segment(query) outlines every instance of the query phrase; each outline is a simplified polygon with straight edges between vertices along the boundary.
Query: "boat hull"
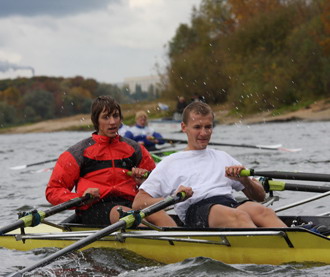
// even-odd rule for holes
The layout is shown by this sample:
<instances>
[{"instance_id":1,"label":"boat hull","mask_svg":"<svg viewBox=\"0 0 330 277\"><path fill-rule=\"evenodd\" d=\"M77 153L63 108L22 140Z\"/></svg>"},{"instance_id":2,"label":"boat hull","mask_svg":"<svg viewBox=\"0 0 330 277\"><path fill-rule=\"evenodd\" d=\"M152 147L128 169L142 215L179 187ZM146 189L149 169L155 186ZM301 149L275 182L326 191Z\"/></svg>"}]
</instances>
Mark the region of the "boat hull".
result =
<instances>
[{"instance_id":1,"label":"boat hull","mask_svg":"<svg viewBox=\"0 0 330 277\"><path fill-rule=\"evenodd\" d=\"M313 262L330 264L330 239L324 236L316 234L302 228L289 228L267 229L263 228L253 229L208 229L203 231L180 228L160 231L148 230L139 230L114 233L83 248L101 248L124 249L132 251L144 257L164 263L175 263L189 258L202 256L214 259L229 264L271 264L276 265L294 262L298 263ZM14 232L0 237L0 247L25 251L37 248L52 247L63 248L91 233L76 230L86 230L86 228L74 228L69 232L42 224L36 227L26 229L26 236L17 236L26 240L17 241Z\"/></svg>"}]
</instances>

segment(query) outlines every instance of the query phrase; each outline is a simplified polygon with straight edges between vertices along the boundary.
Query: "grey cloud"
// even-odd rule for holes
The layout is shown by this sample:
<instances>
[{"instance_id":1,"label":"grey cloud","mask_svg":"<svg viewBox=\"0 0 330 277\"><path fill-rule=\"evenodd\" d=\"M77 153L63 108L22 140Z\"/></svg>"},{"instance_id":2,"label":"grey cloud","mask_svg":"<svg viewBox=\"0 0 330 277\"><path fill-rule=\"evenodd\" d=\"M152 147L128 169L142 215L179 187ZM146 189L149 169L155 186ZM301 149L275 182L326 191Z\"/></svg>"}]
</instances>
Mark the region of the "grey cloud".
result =
<instances>
[{"instance_id":1,"label":"grey cloud","mask_svg":"<svg viewBox=\"0 0 330 277\"><path fill-rule=\"evenodd\" d=\"M0 17L8 17L16 15L29 17L32 16L44 15L57 16L61 17L69 15L83 13L106 8L108 4L120 2L122 0L0 0Z\"/></svg>"}]
</instances>

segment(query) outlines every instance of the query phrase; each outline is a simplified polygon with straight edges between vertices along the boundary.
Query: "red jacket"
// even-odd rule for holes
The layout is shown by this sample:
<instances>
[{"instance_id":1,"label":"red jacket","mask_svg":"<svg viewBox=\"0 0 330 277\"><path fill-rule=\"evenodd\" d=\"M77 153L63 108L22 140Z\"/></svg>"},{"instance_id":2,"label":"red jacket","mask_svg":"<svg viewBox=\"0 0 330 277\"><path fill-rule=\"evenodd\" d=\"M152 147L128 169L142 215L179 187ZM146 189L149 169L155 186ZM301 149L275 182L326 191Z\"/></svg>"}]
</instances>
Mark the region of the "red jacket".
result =
<instances>
[{"instance_id":1,"label":"red jacket","mask_svg":"<svg viewBox=\"0 0 330 277\"><path fill-rule=\"evenodd\" d=\"M68 150L61 154L56 164L46 189L46 198L51 204L56 205L77 197L81 197L87 188L99 188L101 198L108 196L118 196L132 201L137 193L138 186L134 179L125 173L135 167L143 168L149 171L155 168L155 164L149 153L144 147L129 139L118 136L111 138L93 133L91 137L84 140L69 148ZM84 206L79 209L87 209L89 206ZM72 192L74 187L76 192Z\"/></svg>"}]
</instances>

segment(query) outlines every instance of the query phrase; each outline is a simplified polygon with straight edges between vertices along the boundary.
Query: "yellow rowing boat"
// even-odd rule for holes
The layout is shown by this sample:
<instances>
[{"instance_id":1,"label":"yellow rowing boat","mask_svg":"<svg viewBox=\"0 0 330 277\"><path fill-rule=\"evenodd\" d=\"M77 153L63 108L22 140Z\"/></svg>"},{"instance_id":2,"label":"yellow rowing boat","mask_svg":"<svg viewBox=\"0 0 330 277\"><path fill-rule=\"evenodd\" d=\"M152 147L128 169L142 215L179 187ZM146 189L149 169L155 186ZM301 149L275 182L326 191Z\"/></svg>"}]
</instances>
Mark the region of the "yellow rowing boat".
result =
<instances>
[{"instance_id":1,"label":"yellow rowing boat","mask_svg":"<svg viewBox=\"0 0 330 277\"><path fill-rule=\"evenodd\" d=\"M303 263L312 262L330 264L330 240L327 236L315 233L301 227L242 229L224 229L214 228L194 229L182 227L164 228L157 230L146 228L120 230L90 244L84 248L110 248L130 250L144 257L156 260L165 263L175 263L188 258L202 256L211 258L229 264L271 264L276 265L293 262ZM25 234L21 234L19 228L0 237L0 247L25 251L38 248L51 247L64 248L102 228L90 227L72 223L64 223L57 226L51 226L43 223L37 226L25 228ZM298 217L283 216L282 220L289 226L294 222L307 222L312 221L317 224L330 225L330 216Z\"/></svg>"}]
</instances>

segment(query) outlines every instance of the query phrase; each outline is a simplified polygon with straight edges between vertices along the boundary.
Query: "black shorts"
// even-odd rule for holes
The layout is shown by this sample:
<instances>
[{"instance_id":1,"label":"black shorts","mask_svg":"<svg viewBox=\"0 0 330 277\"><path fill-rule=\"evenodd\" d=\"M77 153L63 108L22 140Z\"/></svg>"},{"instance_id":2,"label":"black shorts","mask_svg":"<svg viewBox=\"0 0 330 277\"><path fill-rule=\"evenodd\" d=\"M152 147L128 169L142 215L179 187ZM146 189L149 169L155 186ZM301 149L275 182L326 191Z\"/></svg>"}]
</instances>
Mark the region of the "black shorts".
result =
<instances>
[{"instance_id":1,"label":"black shorts","mask_svg":"<svg viewBox=\"0 0 330 277\"><path fill-rule=\"evenodd\" d=\"M187 226L192 227L209 227L208 222L209 211L213 205L218 204L229 207L235 208L244 202L240 203L228 196L222 195L220 196L215 196L208 198L202 200L190 206L187 211L186 214L185 222Z\"/></svg>"},{"instance_id":2,"label":"black shorts","mask_svg":"<svg viewBox=\"0 0 330 277\"><path fill-rule=\"evenodd\" d=\"M131 208L132 206L132 201L123 198L117 197L107 197L102 199L98 202L91 206L89 209L85 210L76 210L76 214L80 222L84 224L95 225L109 225L111 224L109 216L110 212L112 208L118 205L127 207Z\"/></svg>"}]
</instances>

